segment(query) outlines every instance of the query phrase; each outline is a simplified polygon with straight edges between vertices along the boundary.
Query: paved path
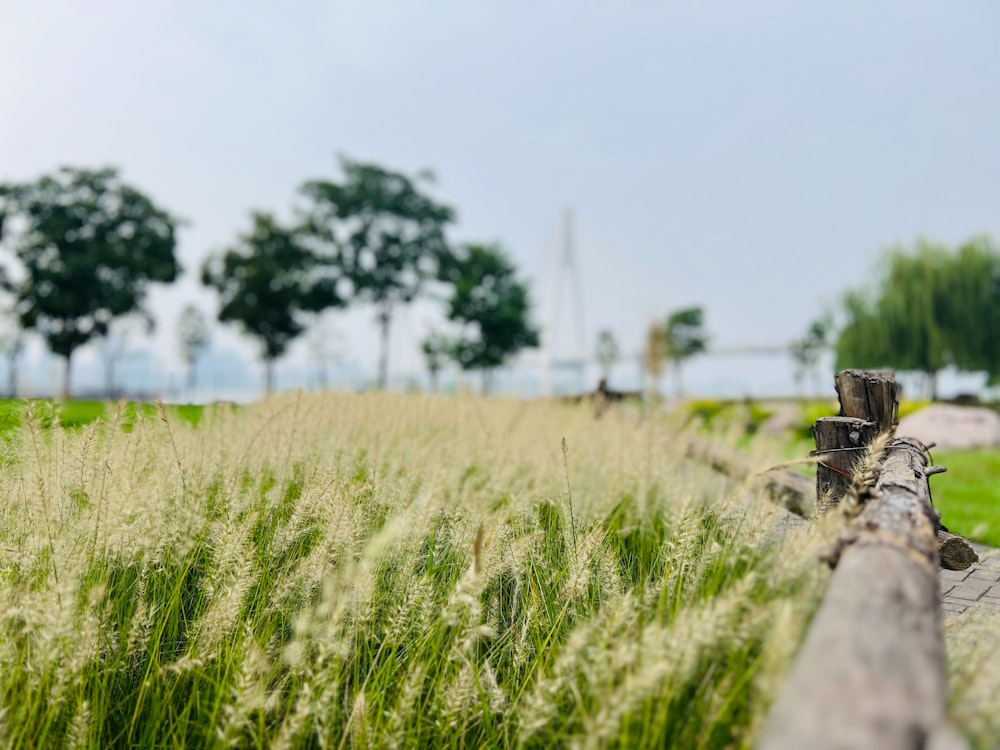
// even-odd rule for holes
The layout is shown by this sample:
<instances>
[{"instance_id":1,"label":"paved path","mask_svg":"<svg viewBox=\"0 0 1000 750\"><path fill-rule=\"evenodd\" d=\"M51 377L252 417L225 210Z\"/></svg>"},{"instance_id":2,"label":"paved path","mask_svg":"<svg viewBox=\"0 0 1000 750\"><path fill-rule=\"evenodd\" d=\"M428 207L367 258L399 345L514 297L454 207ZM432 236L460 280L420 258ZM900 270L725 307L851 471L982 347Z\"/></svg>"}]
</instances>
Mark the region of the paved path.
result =
<instances>
[{"instance_id":1,"label":"paved path","mask_svg":"<svg viewBox=\"0 0 1000 750\"><path fill-rule=\"evenodd\" d=\"M1000 550L974 544L981 561L963 571L941 570L941 579L942 609L945 617L965 611L972 607L979 607L992 612L1000 612Z\"/></svg>"}]
</instances>

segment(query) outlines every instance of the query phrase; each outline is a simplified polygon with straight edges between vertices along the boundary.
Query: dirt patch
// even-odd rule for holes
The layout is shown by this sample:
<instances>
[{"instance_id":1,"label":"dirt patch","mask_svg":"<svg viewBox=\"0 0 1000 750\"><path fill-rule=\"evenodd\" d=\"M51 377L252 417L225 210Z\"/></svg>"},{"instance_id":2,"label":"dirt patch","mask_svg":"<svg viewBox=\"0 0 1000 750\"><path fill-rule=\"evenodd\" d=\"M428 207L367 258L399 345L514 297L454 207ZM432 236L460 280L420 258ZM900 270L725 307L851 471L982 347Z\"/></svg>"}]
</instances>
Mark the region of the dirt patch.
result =
<instances>
[{"instance_id":1,"label":"dirt patch","mask_svg":"<svg viewBox=\"0 0 1000 750\"><path fill-rule=\"evenodd\" d=\"M950 450L1000 446L1000 415L990 409L979 407L968 407L943 404L933 404L900 420L897 431L897 435L917 438L925 443L934 442L938 449Z\"/></svg>"}]
</instances>

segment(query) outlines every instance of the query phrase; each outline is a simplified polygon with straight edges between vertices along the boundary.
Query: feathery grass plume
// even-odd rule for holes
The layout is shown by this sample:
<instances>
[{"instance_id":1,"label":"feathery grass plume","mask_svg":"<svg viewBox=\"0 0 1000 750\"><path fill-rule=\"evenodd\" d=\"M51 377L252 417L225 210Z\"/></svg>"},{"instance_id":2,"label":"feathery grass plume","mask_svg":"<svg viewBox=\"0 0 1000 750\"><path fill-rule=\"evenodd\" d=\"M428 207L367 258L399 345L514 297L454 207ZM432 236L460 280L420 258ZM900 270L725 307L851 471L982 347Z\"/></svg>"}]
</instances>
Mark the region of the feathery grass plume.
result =
<instances>
[{"instance_id":1,"label":"feathery grass plume","mask_svg":"<svg viewBox=\"0 0 1000 750\"><path fill-rule=\"evenodd\" d=\"M865 448L852 473L852 489L851 498L854 503L858 503L866 490L874 486L877 481L886 456L886 452L894 437L894 432L890 429L876 436Z\"/></svg>"},{"instance_id":2,"label":"feathery grass plume","mask_svg":"<svg viewBox=\"0 0 1000 750\"><path fill-rule=\"evenodd\" d=\"M1000 670L994 667L1000 657L1000 614L986 611L982 608L972 608L964 613L946 618L944 625L945 643L948 655L949 684L951 688L948 705L949 716L977 747L993 747L1000 736Z\"/></svg>"},{"instance_id":3,"label":"feathery grass plume","mask_svg":"<svg viewBox=\"0 0 1000 750\"><path fill-rule=\"evenodd\" d=\"M839 504L842 510L849 515L856 513L870 488L875 485L889 445L894 438L894 431L888 430L877 435L860 452L852 468L851 479L847 492L843 497L822 497L818 504L818 514L823 515L832 507Z\"/></svg>"},{"instance_id":4,"label":"feathery grass plume","mask_svg":"<svg viewBox=\"0 0 1000 750\"><path fill-rule=\"evenodd\" d=\"M83 698L78 704L74 712L67 732L66 747L74 750L93 747L90 704L87 700Z\"/></svg>"},{"instance_id":5,"label":"feathery grass plume","mask_svg":"<svg viewBox=\"0 0 1000 750\"><path fill-rule=\"evenodd\" d=\"M770 540L775 514L753 486L733 482L683 458L683 441L669 417L594 420L590 411L556 403L301 392L242 407L208 407L197 427L172 418L172 406L156 411L122 407L87 428L66 428L40 403L0 448L0 746L25 744L168 745L485 747L614 745L723 747L748 745L828 576L815 556L833 519L820 519L810 530ZM977 698L956 720L989 731L991 671L970 685ZM988 661L955 648L953 685ZM568 512L563 436L573 446L572 513Z\"/></svg>"}]
</instances>

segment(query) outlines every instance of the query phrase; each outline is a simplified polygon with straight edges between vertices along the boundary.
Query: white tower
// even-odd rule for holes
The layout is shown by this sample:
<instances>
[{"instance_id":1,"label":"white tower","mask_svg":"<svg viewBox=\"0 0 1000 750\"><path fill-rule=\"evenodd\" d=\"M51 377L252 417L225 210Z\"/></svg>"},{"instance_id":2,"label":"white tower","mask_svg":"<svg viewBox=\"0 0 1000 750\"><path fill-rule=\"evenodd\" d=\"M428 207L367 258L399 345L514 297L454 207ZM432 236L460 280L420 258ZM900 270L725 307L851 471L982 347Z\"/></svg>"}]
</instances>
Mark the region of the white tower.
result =
<instances>
[{"instance_id":1,"label":"white tower","mask_svg":"<svg viewBox=\"0 0 1000 750\"><path fill-rule=\"evenodd\" d=\"M553 391L553 377L555 369L574 372L574 387L580 390L583 386L583 378L586 361L581 293L574 251L573 223L572 210L567 208L564 214L564 223L562 241L556 251L549 299L542 340L542 367L546 394L551 395ZM561 312L561 294L564 281L569 285L571 325L573 338L571 351L557 354L558 328Z\"/></svg>"}]
</instances>

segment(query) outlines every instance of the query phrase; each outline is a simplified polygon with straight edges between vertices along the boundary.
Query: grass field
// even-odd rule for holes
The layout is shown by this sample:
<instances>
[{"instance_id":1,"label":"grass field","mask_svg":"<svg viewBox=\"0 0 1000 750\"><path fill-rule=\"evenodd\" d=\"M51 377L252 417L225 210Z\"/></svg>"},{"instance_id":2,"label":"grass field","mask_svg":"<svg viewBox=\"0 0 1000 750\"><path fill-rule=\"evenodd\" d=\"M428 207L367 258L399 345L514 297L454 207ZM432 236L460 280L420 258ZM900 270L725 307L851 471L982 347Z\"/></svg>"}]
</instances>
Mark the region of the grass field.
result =
<instances>
[{"instance_id":1,"label":"grass field","mask_svg":"<svg viewBox=\"0 0 1000 750\"><path fill-rule=\"evenodd\" d=\"M289 395L242 408L214 407L202 412L110 406L99 420L66 430L58 408L41 402L0 413L6 427L0 450L0 745L16 747L665 747L744 747L751 744L829 576L816 558L839 530L836 519L784 540L774 537L775 510L753 491L680 459L684 441L674 423L613 412L596 422L589 410L552 404L371 395ZM956 722L983 742L1000 733L1000 678L990 620L965 617L948 626Z\"/></svg>"},{"instance_id":2,"label":"grass field","mask_svg":"<svg viewBox=\"0 0 1000 750\"><path fill-rule=\"evenodd\" d=\"M1000 450L994 449L975 450L934 453L934 461L947 467L949 472L933 478L931 484L934 504L941 512L943 522L954 532L995 547L1000 547Z\"/></svg>"}]
</instances>

